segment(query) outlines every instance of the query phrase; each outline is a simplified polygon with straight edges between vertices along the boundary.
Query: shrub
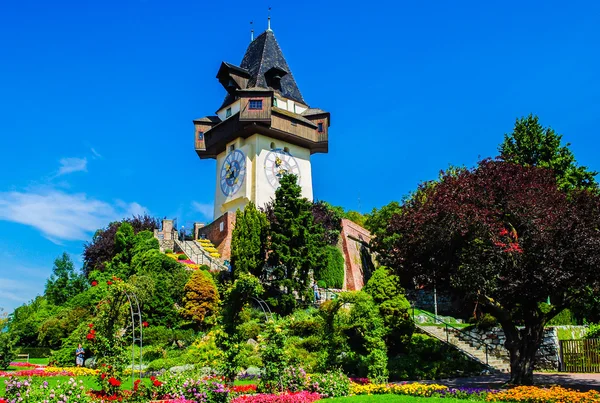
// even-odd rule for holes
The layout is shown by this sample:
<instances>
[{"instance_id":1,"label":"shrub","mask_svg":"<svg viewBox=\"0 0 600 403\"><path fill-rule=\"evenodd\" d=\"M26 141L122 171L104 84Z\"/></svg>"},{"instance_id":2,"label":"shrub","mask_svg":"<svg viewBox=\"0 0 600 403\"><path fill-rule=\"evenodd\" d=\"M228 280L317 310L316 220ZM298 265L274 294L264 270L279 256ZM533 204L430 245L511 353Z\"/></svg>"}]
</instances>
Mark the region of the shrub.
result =
<instances>
[{"instance_id":1,"label":"shrub","mask_svg":"<svg viewBox=\"0 0 600 403\"><path fill-rule=\"evenodd\" d=\"M179 254L178 256L178 260L187 260L187 256L184 254Z\"/></svg>"},{"instance_id":2,"label":"shrub","mask_svg":"<svg viewBox=\"0 0 600 403\"><path fill-rule=\"evenodd\" d=\"M50 357L51 353L51 349L47 347L16 347L16 350L17 354L29 354L30 358L46 358Z\"/></svg>"},{"instance_id":3,"label":"shrub","mask_svg":"<svg viewBox=\"0 0 600 403\"><path fill-rule=\"evenodd\" d=\"M410 304L404 296L404 289L401 287L399 277L393 274L385 267L381 267L375 271L363 289L367 294L371 295L378 308L386 329L385 341L391 355L394 355L402 351L409 342L414 329L414 324L409 314Z\"/></svg>"},{"instance_id":4,"label":"shrub","mask_svg":"<svg viewBox=\"0 0 600 403\"><path fill-rule=\"evenodd\" d=\"M348 377L340 371L332 371L322 374L314 374L309 377L307 389L312 392L320 393L323 397L334 397L347 396L350 391L350 381Z\"/></svg>"},{"instance_id":5,"label":"shrub","mask_svg":"<svg viewBox=\"0 0 600 403\"><path fill-rule=\"evenodd\" d=\"M317 281L322 281L331 288L341 289L343 287L345 271L344 266L344 259L340 251L334 246L326 246L325 253L324 265L321 269L317 271L316 276Z\"/></svg>"},{"instance_id":6,"label":"shrub","mask_svg":"<svg viewBox=\"0 0 600 403\"><path fill-rule=\"evenodd\" d=\"M476 327L480 329L490 329L497 326L498 322L496 318L492 315L488 313L485 313L478 319L476 323Z\"/></svg>"},{"instance_id":7,"label":"shrub","mask_svg":"<svg viewBox=\"0 0 600 403\"><path fill-rule=\"evenodd\" d=\"M0 369L4 370L9 367L11 362L15 357L15 353L13 349L14 343L14 339L7 333L0 333Z\"/></svg>"},{"instance_id":8,"label":"shrub","mask_svg":"<svg viewBox=\"0 0 600 403\"><path fill-rule=\"evenodd\" d=\"M317 280L317 284L319 288L327 288L327 283L323 280L319 280L318 282Z\"/></svg>"},{"instance_id":9,"label":"shrub","mask_svg":"<svg viewBox=\"0 0 600 403\"><path fill-rule=\"evenodd\" d=\"M588 328L584 337L587 339L600 338L600 324L590 324Z\"/></svg>"},{"instance_id":10,"label":"shrub","mask_svg":"<svg viewBox=\"0 0 600 403\"><path fill-rule=\"evenodd\" d=\"M146 362L150 362L159 359L163 359L167 357L167 353L166 351L162 346L158 345L150 345L152 346L148 346L143 349L143 360Z\"/></svg>"},{"instance_id":11,"label":"shrub","mask_svg":"<svg viewBox=\"0 0 600 403\"><path fill-rule=\"evenodd\" d=\"M577 325L577 320L574 315L572 311L568 309L565 309L562 311L548 322L547 325L551 326L572 325Z\"/></svg>"},{"instance_id":12,"label":"shrub","mask_svg":"<svg viewBox=\"0 0 600 403\"><path fill-rule=\"evenodd\" d=\"M280 392L286 390L287 387L284 373L289 364L289 357L284 350L288 335L287 326L283 319L278 321L269 321L266 325L265 333L261 336L264 340L261 346L260 355L263 362L264 372L259 387L260 392Z\"/></svg>"},{"instance_id":13,"label":"shrub","mask_svg":"<svg viewBox=\"0 0 600 403\"><path fill-rule=\"evenodd\" d=\"M164 253L167 254L172 254L173 252L173 250L171 249L165 249Z\"/></svg>"},{"instance_id":14,"label":"shrub","mask_svg":"<svg viewBox=\"0 0 600 403\"><path fill-rule=\"evenodd\" d=\"M388 364L391 380L401 380L436 379L474 373L478 373L485 368L480 364L470 360L453 348L449 348L437 339L421 334L413 334L410 344L407 347L407 352L396 357L389 359Z\"/></svg>"},{"instance_id":15,"label":"shrub","mask_svg":"<svg viewBox=\"0 0 600 403\"><path fill-rule=\"evenodd\" d=\"M219 303L219 295L211 275L201 270L197 270L192 275L190 279L186 284L184 288L185 294L183 301L185 305L182 314L184 317L193 321L199 326L204 322L205 318L216 310Z\"/></svg>"},{"instance_id":16,"label":"shrub","mask_svg":"<svg viewBox=\"0 0 600 403\"><path fill-rule=\"evenodd\" d=\"M171 358L162 359L161 357L161 359L157 359L149 363L147 370L150 371L159 371L163 369L169 369L172 367L177 366L180 362L180 360Z\"/></svg>"}]
</instances>

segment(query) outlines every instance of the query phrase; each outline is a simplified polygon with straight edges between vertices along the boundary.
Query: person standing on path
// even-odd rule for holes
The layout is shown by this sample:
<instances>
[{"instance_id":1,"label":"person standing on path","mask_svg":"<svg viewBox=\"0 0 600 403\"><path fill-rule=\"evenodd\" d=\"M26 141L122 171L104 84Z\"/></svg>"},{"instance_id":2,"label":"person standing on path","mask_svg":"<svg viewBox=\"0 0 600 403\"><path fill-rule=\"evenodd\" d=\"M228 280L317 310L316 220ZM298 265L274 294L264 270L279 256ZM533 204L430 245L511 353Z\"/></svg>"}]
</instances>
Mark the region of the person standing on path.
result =
<instances>
[{"instance_id":1,"label":"person standing on path","mask_svg":"<svg viewBox=\"0 0 600 403\"><path fill-rule=\"evenodd\" d=\"M82 367L84 363L84 360L85 350L83 349L81 344L79 344L75 354L76 356L76 363L77 367Z\"/></svg>"}]
</instances>

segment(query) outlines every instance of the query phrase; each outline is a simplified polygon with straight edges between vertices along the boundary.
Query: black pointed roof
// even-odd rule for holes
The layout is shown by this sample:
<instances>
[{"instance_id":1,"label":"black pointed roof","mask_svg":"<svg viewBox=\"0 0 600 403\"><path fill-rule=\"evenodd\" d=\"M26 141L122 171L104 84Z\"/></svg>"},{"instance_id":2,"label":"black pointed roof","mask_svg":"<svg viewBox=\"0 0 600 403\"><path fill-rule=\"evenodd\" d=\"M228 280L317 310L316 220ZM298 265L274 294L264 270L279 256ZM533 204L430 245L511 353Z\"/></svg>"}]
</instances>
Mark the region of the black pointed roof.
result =
<instances>
[{"instance_id":1,"label":"black pointed roof","mask_svg":"<svg viewBox=\"0 0 600 403\"><path fill-rule=\"evenodd\" d=\"M250 43L241 63L240 67L250 73L250 78L248 84L248 88L256 87L269 88L264 74L275 67L288 73L281 77L279 92L285 97L306 104L299 90L294 78L275 37L272 30L267 30Z\"/></svg>"}]
</instances>

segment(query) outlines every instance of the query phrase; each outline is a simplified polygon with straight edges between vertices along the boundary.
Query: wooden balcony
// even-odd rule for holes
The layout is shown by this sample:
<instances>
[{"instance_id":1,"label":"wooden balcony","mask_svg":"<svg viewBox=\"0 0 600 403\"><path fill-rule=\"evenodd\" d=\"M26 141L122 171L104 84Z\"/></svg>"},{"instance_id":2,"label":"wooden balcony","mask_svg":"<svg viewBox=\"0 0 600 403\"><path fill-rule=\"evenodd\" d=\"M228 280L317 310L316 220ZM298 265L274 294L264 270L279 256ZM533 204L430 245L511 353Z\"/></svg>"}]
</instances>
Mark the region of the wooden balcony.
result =
<instances>
[{"instance_id":1,"label":"wooden balcony","mask_svg":"<svg viewBox=\"0 0 600 403\"><path fill-rule=\"evenodd\" d=\"M270 102L268 107L254 114L249 112L247 106L243 104L240 112L217 124L202 134L202 141L199 141L198 128L195 142L197 155L202 159L214 158L226 149L227 144L239 137L247 138L255 134L261 134L309 149L311 154L328 152L328 120L321 117L323 131L319 133L319 124L301 116L275 107L270 107Z\"/></svg>"}]
</instances>

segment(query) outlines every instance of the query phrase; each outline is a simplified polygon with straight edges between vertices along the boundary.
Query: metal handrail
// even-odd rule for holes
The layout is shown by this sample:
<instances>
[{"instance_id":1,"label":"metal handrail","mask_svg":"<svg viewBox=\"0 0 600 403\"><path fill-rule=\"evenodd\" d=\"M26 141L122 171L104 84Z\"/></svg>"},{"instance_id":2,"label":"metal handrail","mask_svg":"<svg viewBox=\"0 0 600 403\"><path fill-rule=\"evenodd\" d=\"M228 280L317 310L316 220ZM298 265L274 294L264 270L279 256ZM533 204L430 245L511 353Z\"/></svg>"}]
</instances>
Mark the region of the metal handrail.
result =
<instances>
[{"instance_id":1,"label":"metal handrail","mask_svg":"<svg viewBox=\"0 0 600 403\"><path fill-rule=\"evenodd\" d=\"M192 247L185 241L181 241L176 238L175 242L179 245L183 252L191 258L195 256L197 264L205 264L204 260L206 259L208 262L208 266L212 269L218 269L227 271L229 269L208 255L199 245L198 248L200 250L200 254L194 251ZM201 260L197 258L200 256Z\"/></svg>"},{"instance_id":2,"label":"metal handrail","mask_svg":"<svg viewBox=\"0 0 600 403\"><path fill-rule=\"evenodd\" d=\"M485 351L485 365L489 366L488 344L483 339L479 339L475 337L470 334L465 332L461 329L454 326L442 320L437 316L425 311L420 311L424 314L434 319L438 323L445 325L446 339L446 343L460 349L460 347L453 344L449 342L449 327L459 333L466 338L479 343L483 344ZM412 311L412 315L413 321L416 325L415 316L415 307L411 305ZM463 352L468 353L461 349Z\"/></svg>"}]
</instances>

